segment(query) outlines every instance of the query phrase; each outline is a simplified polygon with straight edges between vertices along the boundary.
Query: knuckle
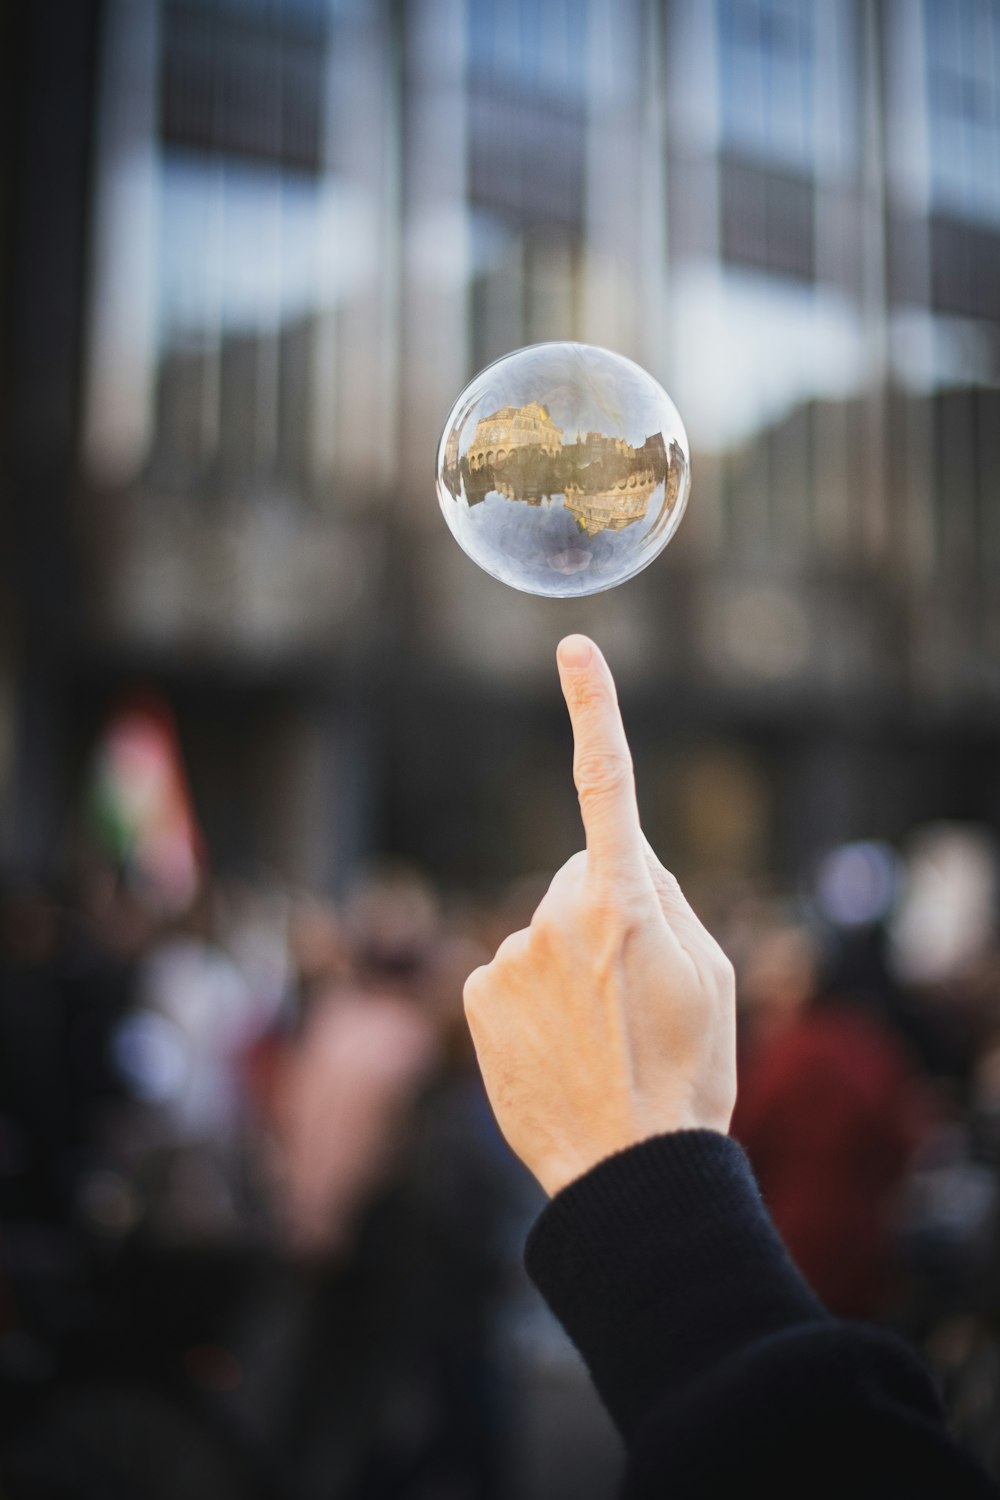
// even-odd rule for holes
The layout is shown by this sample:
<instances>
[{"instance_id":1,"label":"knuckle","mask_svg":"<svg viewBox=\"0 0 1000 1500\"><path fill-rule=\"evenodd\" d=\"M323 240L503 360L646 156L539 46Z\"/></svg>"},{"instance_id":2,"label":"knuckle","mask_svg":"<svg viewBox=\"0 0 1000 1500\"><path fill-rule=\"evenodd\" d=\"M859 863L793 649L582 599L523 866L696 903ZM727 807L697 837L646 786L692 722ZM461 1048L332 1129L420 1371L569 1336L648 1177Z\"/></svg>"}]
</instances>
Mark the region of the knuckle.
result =
<instances>
[{"instance_id":1,"label":"knuckle","mask_svg":"<svg viewBox=\"0 0 1000 1500\"><path fill-rule=\"evenodd\" d=\"M707 963L708 976L717 992L724 997L735 990L735 971L732 963L724 952L714 944Z\"/></svg>"},{"instance_id":2,"label":"knuckle","mask_svg":"<svg viewBox=\"0 0 1000 1500\"><path fill-rule=\"evenodd\" d=\"M490 993L512 982L513 976L519 971L525 952L531 929L521 929L510 934L501 942L490 964L478 972L482 975L477 988Z\"/></svg>"},{"instance_id":3,"label":"knuckle","mask_svg":"<svg viewBox=\"0 0 1000 1500\"><path fill-rule=\"evenodd\" d=\"M606 794L616 792L628 785L633 770L631 757L623 751L607 749L582 753L577 759L575 767L576 783L581 796L597 799Z\"/></svg>"},{"instance_id":4,"label":"knuckle","mask_svg":"<svg viewBox=\"0 0 1000 1500\"><path fill-rule=\"evenodd\" d=\"M661 865L656 872L656 883L662 896L673 904L680 904L684 899L678 879L672 872Z\"/></svg>"},{"instance_id":5,"label":"knuckle","mask_svg":"<svg viewBox=\"0 0 1000 1500\"><path fill-rule=\"evenodd\" d=\"M575 894L586 877L588 866L588 858L586 850L582 850L570 857L553 876L548 889L535 914L539 918L550 918L555 910L563 910L567 903L572 903Z\"/></svg>"},{"instance_id":6,"label":"knuckle","mask_svg":"<svg viewBox=\"0 0 1000 1500\"><path fill-rule=\"evenodd\" d=\"M607 686L597 677L585 673L567 683L567 693L573 708L584 713L606 710L610 706L611 698Z\"/></svg>"},{"instance_id":7,"label":"knuckle","mask_svg":"<svg viewBox=\"0 0 1000 1500\"><path fill-rule=\"evenodd\" d=\"M488 983L488 966L481 966L470 973L465 982L463 989L463 1001L466 1014L472 1013L478 1010L484 998Z\"/></svg>"},{"instance_id":8,"label":"knuckle","mask_svg":"<svg viewBox=\"0 0 1000 1500\"><path fill-rule=\"evenodd\" d=\"M539 908L532 918L529 931L530 955L534 964L548 965L571 941L571 927L566 910L559 911L550 903Z\"/></svg>"},{"instance_id":9,"label":"knuckle","mask_svg":"<svg viewBox=\"0 0 1000 1500\"><path fill-rule=\"evenodd\" d=\"M518 931L508 935L501 943L490 966L494 973L509 969L514 960L522 951L524 944L524 931Z\"/></svg>"},{"instance_id":10,"label":"knuckle","mask_svg":"<svg viewBox=\"0 0 1000 1500\"><path fill-rule=\"evenodd\" d=\"M535 911L530 922L530 935L533 943L541 942L546 943L551 939L556 925L553 916L548 908L543 903Z\"/></svg>"},{"instance_id":11,"label":"knuckle","mask_svg":"<svg viewBox=\"0 0 1000 1500\"><path fill-rule=\"evenodd\" d=\"M642 895L620 880L599 873L591 883L588 894L587 911L590 924L605 931L612 929L618 934L623 942L630 936L643 930L649 923L651 915L648 904Z\"/></svg>"}]
</instances>

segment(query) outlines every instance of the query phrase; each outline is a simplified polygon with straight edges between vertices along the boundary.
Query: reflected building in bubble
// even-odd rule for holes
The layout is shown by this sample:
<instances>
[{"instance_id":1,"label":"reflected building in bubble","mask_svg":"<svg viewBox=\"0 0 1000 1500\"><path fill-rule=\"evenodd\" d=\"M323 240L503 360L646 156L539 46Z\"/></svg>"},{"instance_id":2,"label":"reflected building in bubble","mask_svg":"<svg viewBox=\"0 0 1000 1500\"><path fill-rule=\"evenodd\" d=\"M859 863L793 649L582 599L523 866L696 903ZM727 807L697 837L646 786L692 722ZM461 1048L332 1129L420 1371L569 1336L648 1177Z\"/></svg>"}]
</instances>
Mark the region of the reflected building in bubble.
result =
<instances>
[{"instance_id":1,"label":"reflected building in bubble","mask_svg":"<svg viewBox=\"0 0 1000 1500\"><path fill-rule=\"evenodd\" d=\"M653 495L662 484L666 484L666 500L655 530L665 524L675 506L679 487L679 455L668 454L661 434L653 434L641 447L635 447L622 440L591 432L576 447L572 476L566 483L566 506L578 519L582 529L592 536L603 530L620 531L644 518Z\"/></svg>"},{"instance_id":2,"label":"reflected building in bubble","mask_svg":"<svg viewBox=\"0 0 1000 1500\"><path fill-rule=\"evenodd\" d=\"M479 419L465 454L460 457L458 429L452 431L445 457L446 478L456 492L460 486L470 506L483 501L492 490L509 499L536 506L557 498L577 520L581 531L592 537L604 531L621 531L645 517L649 503L660 484L673 482L674 492L664 511L664 521L674 506L679 481L676 466L672 470L661 433L653 435L637 448L620 437L590 431L567 440L544 405L532 401L520 407L506 406Z\"/></svg>"},{"instance_id":3,"label":"reflected building in bubble","mask_svg":"<svg viewBox=\"0 0 1000 1500\"><path fill-rule=\"evenodd\" d=\"M563 448L563 434L552 420L545 406L534 401L519 407L505 407L479 420L466 456L469 468L474 471L488 465L501 464L516 450L530 450L546 457L555 457Z\"/></svg>"},{"instance_id":4,"label":"reflected building in bubble","mask_svg":"<svg viewBox=\"0 0 1000 1500\"><path fill-rule=\"evenodd\" d=\"M650 467L646 468L629 463L624 474L610 483L598 481L596 489L584 484L577 475L567 481L565 491L565 507L577 518L582 530L590 537L602 531L621 531L645 517L650 500L664 478ZM628 456L632 457L637 450L631 450ZM593 434L588 434L588 442Z\"/></svg>"},{"instance_id":5,"label":"reflected building in bubble","mask_svg":"<svg viewBox=\"0 0 1000 1500\"><path fill-rule=\"evenodd\" d=\"M582 530L590 537L604 531L620 531L644 518L651 498L657 486L655 477L648 473L643 475L634 475L611 488L591 495L568 484L566 492L566 507L577 519Z\"/></svg>"}]
</instances>

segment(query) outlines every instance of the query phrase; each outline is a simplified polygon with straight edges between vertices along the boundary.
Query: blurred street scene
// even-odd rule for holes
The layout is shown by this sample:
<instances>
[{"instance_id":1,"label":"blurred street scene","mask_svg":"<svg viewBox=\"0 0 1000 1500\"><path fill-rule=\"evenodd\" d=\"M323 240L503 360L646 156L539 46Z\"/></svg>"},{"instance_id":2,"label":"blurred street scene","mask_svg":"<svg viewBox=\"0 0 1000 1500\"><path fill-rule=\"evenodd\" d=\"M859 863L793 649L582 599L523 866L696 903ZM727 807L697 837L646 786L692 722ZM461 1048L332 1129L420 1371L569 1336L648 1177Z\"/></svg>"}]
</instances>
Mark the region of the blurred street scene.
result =
<instances>
[{"instance_id":1,"label":"blurred street scene","mask_svg":"<svg viewBox=\"0 0 1000 1500\"><path fill-rule=\"evenodd\" d=\"M532 911L550 875L581 842L554 644L578 628L600 641L619 680L647 834L735 962L740 982L742 1089L734 1123L793 1256L835 1312L890 1322L930 1360L962 1436L1000 1472L1000 0L73 0L22 0L2 15L0 309L0 1485L10 1500L259 1500L590 1500L614 1494L619 1449L578 1362L523 1278L520 1247L542 1200L496 1134L461 1019L461 983ZM494 357L548 338L597 342L639 361L671 392L692 440L692 501L668 552L626 587L579 601L516 594L475 568L446 531L433 490L441 423L466 380Z\"/></svg>"}]
</instances>

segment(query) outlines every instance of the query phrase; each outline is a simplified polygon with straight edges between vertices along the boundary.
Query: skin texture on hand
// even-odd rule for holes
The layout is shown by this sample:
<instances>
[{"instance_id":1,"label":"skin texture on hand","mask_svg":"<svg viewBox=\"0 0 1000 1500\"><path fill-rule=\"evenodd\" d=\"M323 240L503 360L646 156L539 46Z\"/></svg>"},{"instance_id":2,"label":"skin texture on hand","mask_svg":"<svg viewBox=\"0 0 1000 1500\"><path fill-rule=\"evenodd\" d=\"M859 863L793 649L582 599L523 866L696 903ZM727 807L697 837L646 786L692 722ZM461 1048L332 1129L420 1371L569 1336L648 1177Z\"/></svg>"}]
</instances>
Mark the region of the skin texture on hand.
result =
<instances>
[{"instance_id":1,"label":"skin texture on hand","mask_svg":"<svg viewBox=\"0 0 1000 1500\"><path fill-rule=\"evenodd\" d=\"M612 1153L656 1134L693 1127L727 1132L736 1094L734 980L730 963L687 904L674 877L661 865L641 832L630 753L610 671L597 647L584 636L569 636L558 648L559 673L574 732L574 770L587 844L558 871L527 928L505 939L491 963L475 970L465 984L466 1012L488 1095L500 1126L510 1146L551 1195Z\"/></svg>"}]
</instances>

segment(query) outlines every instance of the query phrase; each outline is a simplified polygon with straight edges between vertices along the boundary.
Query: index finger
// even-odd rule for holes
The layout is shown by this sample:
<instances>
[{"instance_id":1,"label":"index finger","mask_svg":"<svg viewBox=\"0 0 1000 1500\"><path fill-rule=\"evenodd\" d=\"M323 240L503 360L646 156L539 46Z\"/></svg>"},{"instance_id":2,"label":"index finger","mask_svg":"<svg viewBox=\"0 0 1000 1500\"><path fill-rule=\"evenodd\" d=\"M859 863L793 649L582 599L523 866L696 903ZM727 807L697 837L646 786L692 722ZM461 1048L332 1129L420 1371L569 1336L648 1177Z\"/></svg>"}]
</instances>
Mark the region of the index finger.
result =
<instances>
[{"instance_id":1,"label":"index finger","mask_svg":"<svg viewBox=\"0 0 1000 1500\"><path fill-rule=\"evenodd\" d=\"M596 871L612 870L617 874L645 871L645 854L637 806L631 754L620 713L614 681L606 661L595 644L583 635L571 635L560 642L557 652L560 681L570 716L574 737L574 771L590 860Z\"/></svg>"}]
</instances>

